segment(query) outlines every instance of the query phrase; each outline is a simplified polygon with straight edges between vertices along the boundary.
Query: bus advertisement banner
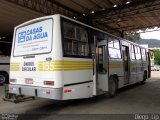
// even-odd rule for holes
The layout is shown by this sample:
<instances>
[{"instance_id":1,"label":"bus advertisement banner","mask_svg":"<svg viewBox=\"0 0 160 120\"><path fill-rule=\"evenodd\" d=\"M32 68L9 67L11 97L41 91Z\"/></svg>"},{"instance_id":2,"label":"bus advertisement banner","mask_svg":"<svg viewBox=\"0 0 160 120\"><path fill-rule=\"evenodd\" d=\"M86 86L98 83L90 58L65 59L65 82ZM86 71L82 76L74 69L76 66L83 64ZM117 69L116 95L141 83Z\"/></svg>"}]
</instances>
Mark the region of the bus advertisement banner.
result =
<instances>
[{"instance_id":1,"label":"bus advertisement banner","mask_svg":"<svg viewBox=\"0 0 160 120\"><path fill-rule=\"evenodd\" d=\"M14 51L14 56L28 55L33 54L46 53L51 51L52 35L53 21L52 19L49 19L42 21L28 25L27 25L23 27L17 28L16 33L15 39L16 37Z\"/></svg>"}]
</instances>

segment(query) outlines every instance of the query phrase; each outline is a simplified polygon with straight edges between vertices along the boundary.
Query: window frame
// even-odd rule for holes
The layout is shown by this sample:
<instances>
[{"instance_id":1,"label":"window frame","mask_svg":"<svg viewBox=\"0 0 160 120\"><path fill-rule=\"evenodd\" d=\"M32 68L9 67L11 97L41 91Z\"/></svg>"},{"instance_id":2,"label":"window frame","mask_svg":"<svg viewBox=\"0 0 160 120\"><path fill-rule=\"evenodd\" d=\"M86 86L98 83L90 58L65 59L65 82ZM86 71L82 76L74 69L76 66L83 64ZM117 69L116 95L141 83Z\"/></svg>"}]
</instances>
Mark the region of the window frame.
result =
<instances>
[{"instance_id":1,"label":"window frame","mask_svg":"<svg viewBox=\"0 0 160 120\"><path fill-rule=\"evenodd\" d=\"M137 46L135 46L136 50L135 54L136 56L136 60L138 61L142 61L142 60L141 47ZM140 59L137 59L137 55L140 55ZM139 49L139 50L138 51L138 49Z\"/></svg>"},{"instance_id":2,"label":"window frame","mask_svg":"<svg viewBox=\"0 0 160 120\"><path fill-rule=\"evenodd\" d=\"M67 57L80 58L91 58L90 49L89 35L89 31L88 27L82 25L75 22L62 17L61 18L61 31L62 45L62 50L63 54L62 52L63 57ZM87 36L87 41L85 42L81 40L73 39L70 40L72 41L77 41L77 51L76 55L70 54L65 54L65 41L64 43L65 40L63 28L63 25L65 22L72 25L78 27L76 28L81 28L86 30ZM79 49L78 51L79 47L79 43L86 43L88 52L85 53L84 51L84 54L89 54L85 56L86 55L78 55ZM76 33L74 34L76 35ZM76 38L76 36L74 37Z\"/></svg>"},{"instance_id":3,"label":"window frame","mask_svg":"<svg viewBox=\"0 0 160 120\"><path fill-rule=\"evenodd\" d=\"M108 47L108 52L109 54L109 48L116 50L119 50L120 56L119 58L118 57L116 58L111 57L110 54L109 55L108 53L109 59L122 59L121 45L120 40L114 37L108 36L108 42L106 43L109 43L109 39L113 41L113 46L113 47L109 47L109 44ZM114 47L114 42L115 43L114 41L118 41L119 43L119 49Z\"/></svg>"},{"instance_id":4,"label":"window frame","mask_svg":"<svg viewBox=\"0 0 160 120\"><path fill-rule=\"evenodd\" d=\"M143 62L146 62L147 60L147 58L146 49L142 48L141 49L141 57ZM144 57L145 59L144 61L143 56L146 56Z\"/></svg>"},{"instance_id":5,"label":"window frame","mask_svg":"<svg viewBox=\"0 0 160 120\"><path fill-rule=\"evenodd\" d=\"M131 55L130 56L131 60L136 60L136 56L135 49L135 45L131 44L130 47L131 45ZM132 58L132 54L134 54L134 59Z\"/></svg>"}]
</instances>

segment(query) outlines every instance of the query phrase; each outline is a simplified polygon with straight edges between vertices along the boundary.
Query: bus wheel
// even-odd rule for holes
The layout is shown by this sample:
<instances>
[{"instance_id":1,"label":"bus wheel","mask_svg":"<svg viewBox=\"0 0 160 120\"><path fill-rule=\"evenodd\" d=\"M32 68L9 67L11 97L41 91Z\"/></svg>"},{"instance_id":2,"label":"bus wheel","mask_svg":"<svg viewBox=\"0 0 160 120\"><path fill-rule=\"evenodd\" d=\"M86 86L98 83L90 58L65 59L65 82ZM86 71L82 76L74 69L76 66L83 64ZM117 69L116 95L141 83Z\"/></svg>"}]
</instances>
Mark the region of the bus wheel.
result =
<instances>
[{"instance_id":1,"label":"bus wheel","mask_svg":"<svg viewBox=\"0 0 160 120\"><path fill-rule=\"evenodd\" d=\"M118 83L116 78L112 76L109 78L109 97L111 98L115 96L117 92L118 88Z\"/></svg>"},{"instance_id":2,"label":"bus wheel","mask_svg":"<svg viewBox=\"0 0 160 120\"><path fill-rule=\"evenodd\" d=\"M5 83L8 84L9 84L9 76L5 73L1 72L0 75L0 83L1 85Z\"/></svg>"},{"instance_id":3,"label":"bus wheel","mask_svg":"<svg viewBox=\"0 0 160 120\"><path fill-rule=\"evenodd\" d=\"M142 79L141 84L145 84L147 77L147 75L145 71L143 74L143 81Z\"/></svg>"}]
</instances>

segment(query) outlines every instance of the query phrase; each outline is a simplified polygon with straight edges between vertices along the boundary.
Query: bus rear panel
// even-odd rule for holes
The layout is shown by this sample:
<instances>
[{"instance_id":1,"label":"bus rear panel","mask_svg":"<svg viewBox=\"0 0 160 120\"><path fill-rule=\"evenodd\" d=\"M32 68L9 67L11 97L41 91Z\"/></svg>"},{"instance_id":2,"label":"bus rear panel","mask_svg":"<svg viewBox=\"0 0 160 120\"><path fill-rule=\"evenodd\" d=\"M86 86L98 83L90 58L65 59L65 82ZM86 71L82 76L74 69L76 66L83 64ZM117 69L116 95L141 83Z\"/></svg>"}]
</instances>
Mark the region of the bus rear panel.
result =
<instances>
[{"instance_id":1,"label":"bus rear panel","mask_svg":"<svg viewBox=\"0 0 160 120\"><path fill-rule=\"evenodd\" d=\"M16 27L14 32L14 36L11 56L10 75L10 80L9 91L12 93L28 95L54 99L62 99L62 71L58 70L58 67L56 67L57 62L60 60L62 61L61 36L60 33L60 24L58 19L53 19L55 18L51 16L49 17L44 17L40 19L38 19L32 20ZM56 44L56 41L60 41L58 42ZM53 28L57 28L56 30Z\"/></svg>"},{"instance_id":2,"label":"bus rear panel","mask_svg":"<svg viewBox=\"0 0 160 120\"><path fill-rule=\"evenodd\" d=\"M85 98L92 97L92 72L93 68L92 63L92 58L84 59L68 57L63 57L62 46L61 24L59 15L55 15L53 16L45 17L32 20L20 25L15 27L13 43L12 50L10 72L10 79L9 92L14 93L20 95L20 94L45 98L61 100L70 99Z\"/></svg>"}]
</instances>

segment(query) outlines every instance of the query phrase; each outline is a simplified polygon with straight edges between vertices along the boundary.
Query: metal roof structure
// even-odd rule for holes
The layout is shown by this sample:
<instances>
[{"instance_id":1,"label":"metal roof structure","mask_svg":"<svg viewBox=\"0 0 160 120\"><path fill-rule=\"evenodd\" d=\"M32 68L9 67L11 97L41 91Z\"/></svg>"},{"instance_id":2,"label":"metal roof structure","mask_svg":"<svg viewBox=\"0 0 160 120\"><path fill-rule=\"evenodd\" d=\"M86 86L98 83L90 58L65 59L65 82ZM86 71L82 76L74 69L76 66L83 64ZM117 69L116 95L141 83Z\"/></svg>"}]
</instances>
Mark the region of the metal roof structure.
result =
<instances>
[{"instance_id":1,"label":"metal roof structure","mask_svg":"<svg viewBox=\"0 0 160 120\"><path fill-rule=\"evenodd\" d=\"M64 15L91 25L99 28L111 33L119 35L125 32L136 31L140 29L142 29L151 28L156 26L159 27L160 25L160 0L2 0L4 1L0 1L0 9L1 7L0 14L0 33L7 34L5 33L13 32L13 27L21 23L34 18L52 14L62 14Z\"/></svg>"}]
</instances>

